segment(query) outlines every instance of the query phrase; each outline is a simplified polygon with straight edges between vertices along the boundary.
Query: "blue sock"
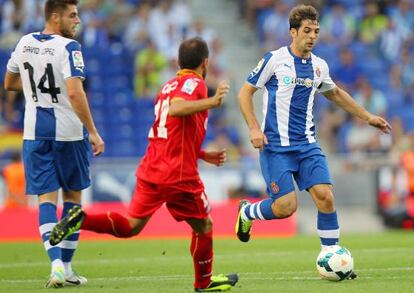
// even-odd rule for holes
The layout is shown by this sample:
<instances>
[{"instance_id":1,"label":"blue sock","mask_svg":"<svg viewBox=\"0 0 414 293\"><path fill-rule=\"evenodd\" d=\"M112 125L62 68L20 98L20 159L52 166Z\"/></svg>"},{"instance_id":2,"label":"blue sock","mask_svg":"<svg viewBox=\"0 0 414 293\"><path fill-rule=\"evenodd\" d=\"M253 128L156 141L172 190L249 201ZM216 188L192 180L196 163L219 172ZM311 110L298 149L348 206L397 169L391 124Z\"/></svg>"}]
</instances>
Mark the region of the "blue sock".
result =
<instances>
[{"instance_id":1,"label":"blue sock","mask_svg":"<svg viewBox=\"0 0 414 293\"><path fill-rule=\"evenodd\" d=\"M71 261L78 244L79 234L80 236L79 231L77 231L64 240L61 245L62 249L62 260L65 264L65 268L69 270L68 264L66 264L71 262ZM64 202L63 205L62 218L66 216L67 215L69 210L75 206L79 206L81 205L75 203L69 202Z\"/></svg>"},{"instance_id":2,"label":"blue sock","mask_svg":"<svg viewBox=\"0 0 414 293\"><path fill-rule=\"evenodd\" d=\"M321 242L322 246L327 246L334 245L338 244L340 231L338 223L337 215L336 211L332 213L323 213L318 211L317 225L318 233L320 237Z\"/></svg>"},{"instance_id":3,"label":"blue sock","mask_svg":"<svg viewBox=\"0 0 414 293\"><path fill-rule=\"evenodd\" d=\"M47 202L39 205L39 231L43 241L46 252L47 251L49 258L52 263L61 262L61 248L58 246L51 246L49 243L49 239L50 233L52 229L57 222L57 218L56 205L51 203Z\"/></svg>"},{"instance_id":4,"label":"blue sock","mask_svg":"<svg viewBox=\"0 0 414 293\"><path fill-rule=\"evenodd\" d=\"M269 198L266 199L259 202L247 205L244 208L244 215L246 219L251 220L259 219L262 220L269 220L278 218L274 215L271 207L275 199Z\"/></svg>"}]
</instances>

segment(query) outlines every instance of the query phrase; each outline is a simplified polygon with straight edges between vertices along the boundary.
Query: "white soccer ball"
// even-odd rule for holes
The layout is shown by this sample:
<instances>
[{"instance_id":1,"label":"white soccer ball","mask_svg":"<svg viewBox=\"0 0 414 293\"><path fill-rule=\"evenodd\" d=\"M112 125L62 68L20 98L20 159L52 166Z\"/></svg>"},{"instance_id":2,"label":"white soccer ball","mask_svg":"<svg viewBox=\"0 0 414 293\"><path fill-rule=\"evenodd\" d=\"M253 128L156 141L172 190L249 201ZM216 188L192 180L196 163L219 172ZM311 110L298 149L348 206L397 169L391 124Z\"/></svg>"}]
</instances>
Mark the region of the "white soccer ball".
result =
<instances>
[{"instance_id":1,"label":"white soccer ball","mask_svg":"<svg viewBox=\"0 0 414 293\"><path fill-rule=\"evenodd\" d=\"M349 277L352 272L354 263L353 262L353 258L349 250L345 248L338 245L333 245L325 248L320 252L316 260L316 266L321 278L331 281L341 281Z\"/></svg>"}]
</instances>

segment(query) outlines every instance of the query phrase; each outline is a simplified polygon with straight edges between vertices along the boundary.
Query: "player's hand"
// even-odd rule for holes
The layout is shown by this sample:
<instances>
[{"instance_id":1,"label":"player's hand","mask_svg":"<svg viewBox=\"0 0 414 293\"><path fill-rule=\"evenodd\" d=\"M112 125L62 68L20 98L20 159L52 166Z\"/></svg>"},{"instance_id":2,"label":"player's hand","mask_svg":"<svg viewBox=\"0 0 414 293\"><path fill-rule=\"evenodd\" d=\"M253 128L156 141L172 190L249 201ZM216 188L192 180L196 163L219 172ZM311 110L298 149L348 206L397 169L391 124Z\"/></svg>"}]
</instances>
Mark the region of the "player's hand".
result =
<instances>
[{"instance_id":1,"label":"player's hand","mask_svg":"<svg viewBox=\"0 0 414 293\"><path fill-rule=\"evenodd\" d=\"M217 87L215 95L213 97L216 101L215 107L218 107L222 105L224 101L225 96L228 94L230 87L226 80L222 80Z\"/></svg>"},{"instance_id":2,"label":"player's hand","mask_svg":"<svg viewBox=\"0 0 414 293\"><path fill-rule=\"evenodd\" d=\"M98 156L103 153L105 149L105 145L103 140L98 133L94 133L89 135L89 140L91 144L93 153L94 156Z\"/></svg>"},{"instance_id":3,"label":"player's hand","mask_svg":"<svg viewBox=\"0 0 414 293\"><path fill-rule=\"evenodd\" d=\"M380 116L372 115L368 120L369 125L370 125L379 129L384 133L390 134L392 128L388 122Z\"/></svg>"},{"instance_id":4,"label":"player's hand","mask_svg":"<svg viewBox=\"0 0 414 293\"><path fill-rule=\"evenodd\" d=\"M205 162L218 166L222 166L226 160L227 154L225 149L218 151L206 151L204 156L203 159Z\"/></svg>"},{"instance_id":5,"label":"player's hand","mask_svg":"<svg viewBox=\"0 0 414 293\"><path fill-rule=\"evenodd\" d=\"M250 131L250 141L254 148L258 148L259 149L263 148L263 146L268 144L268 141L266 136L260 129L256 128L255 128Z\"/></svg>"}]
</instances>

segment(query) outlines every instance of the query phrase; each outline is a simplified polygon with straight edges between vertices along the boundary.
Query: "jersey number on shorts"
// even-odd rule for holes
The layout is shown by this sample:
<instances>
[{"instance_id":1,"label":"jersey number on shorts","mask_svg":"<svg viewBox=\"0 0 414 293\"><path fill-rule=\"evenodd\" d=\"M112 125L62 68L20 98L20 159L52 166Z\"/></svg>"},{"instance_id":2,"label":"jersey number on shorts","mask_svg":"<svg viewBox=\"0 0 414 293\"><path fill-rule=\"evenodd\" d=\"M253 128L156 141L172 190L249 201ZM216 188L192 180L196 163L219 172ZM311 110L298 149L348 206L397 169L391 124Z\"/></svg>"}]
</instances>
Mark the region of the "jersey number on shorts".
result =
<instances>
[{"instance_id":1,"label":"jersey number on shorts","mask_svg":"<svg viewBox=\"0 0 414 293\"><path fill-rule=\"evenodd\" d=\"M27 71L28 69L30 83L32 92L32 97L34 102L38 102L37 89L38 89L43 93L47 93L51 95L52 99L52 103L58 103L57 95L61 93L60 88L55 86L55 78L53 72L53 68L51 63L47 63L47 66L44 73L39 82L36 90L36 85L34 79L34 68L30 63L26 62L24 63L24 67ZM48 81L49 88L45 88L45 82Z\"/></svg>"}]
</instances>

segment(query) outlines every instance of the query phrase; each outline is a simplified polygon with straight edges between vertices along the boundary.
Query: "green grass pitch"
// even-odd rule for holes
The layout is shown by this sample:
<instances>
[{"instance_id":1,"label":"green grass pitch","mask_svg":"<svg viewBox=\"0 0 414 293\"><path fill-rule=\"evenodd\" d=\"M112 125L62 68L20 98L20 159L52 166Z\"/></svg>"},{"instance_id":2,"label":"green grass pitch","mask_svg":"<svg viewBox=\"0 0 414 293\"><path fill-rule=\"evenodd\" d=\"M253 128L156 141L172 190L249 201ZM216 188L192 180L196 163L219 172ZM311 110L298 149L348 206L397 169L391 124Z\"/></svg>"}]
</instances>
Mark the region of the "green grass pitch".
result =
<instances>
[{"instance_id":1,"label":"green grass pitch","mask_svg":"<svg viewBox=\"0 0 414 293\"><path fill-rule=\"evenodd\" d=\"M359 276L356 280L349 280L341 282L331 282L319 279L315 266L315 260L319 250L319 240L317 236L299 236L291 238L269 238L257 239L253 237L249 243L242 243L234 239L218 239L214 240L215 252L214 273L238 272L240 276L239 282L230 292L266 293L271 292L342 292L350 293L365 292L414 292L414 231L365 235L343 235L340 242L351 251L354 257L355 269ZM97 241L81 241L73 263L75 269L89 279L89 283L83 288L66 287L58 291L111 292L193 292L193 269L189 251L189 239L140 240L139 237L131 240ZM40 242L28 242L12 243L0 243L0 292L44 291L43 286L49 273L49 265Z\"/></svg>"}]
</instances>

